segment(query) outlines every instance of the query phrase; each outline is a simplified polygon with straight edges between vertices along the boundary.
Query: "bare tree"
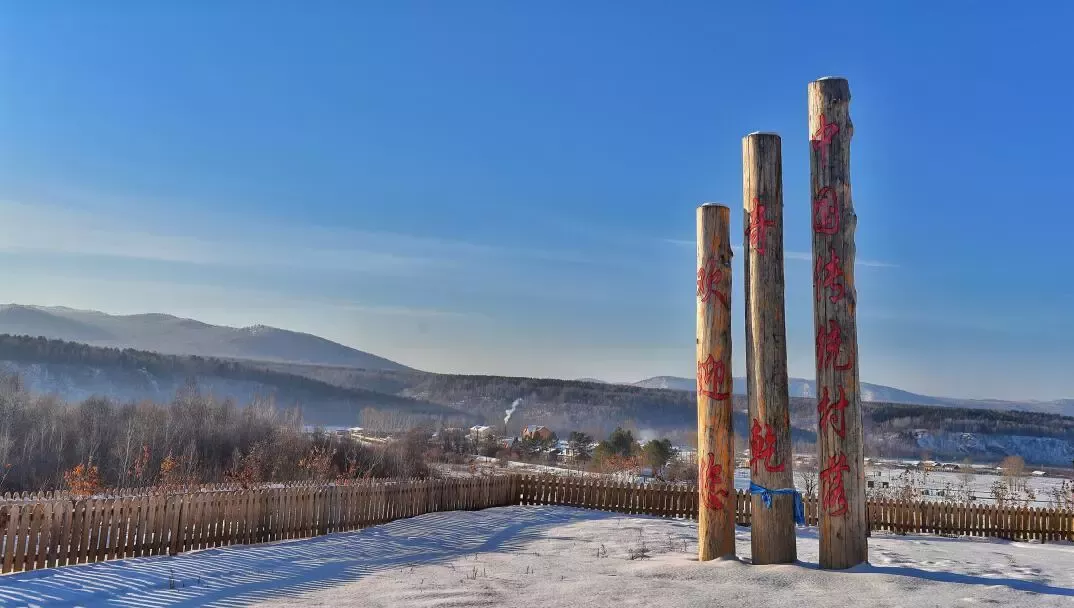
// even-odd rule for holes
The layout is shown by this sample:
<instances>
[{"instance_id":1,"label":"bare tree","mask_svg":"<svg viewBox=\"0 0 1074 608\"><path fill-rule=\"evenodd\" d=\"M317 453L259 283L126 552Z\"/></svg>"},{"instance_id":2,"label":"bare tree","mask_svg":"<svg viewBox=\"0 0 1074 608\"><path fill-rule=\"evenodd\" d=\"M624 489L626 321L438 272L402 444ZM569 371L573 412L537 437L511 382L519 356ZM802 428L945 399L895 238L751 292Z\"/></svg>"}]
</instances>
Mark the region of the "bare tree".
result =
<instances>
[{"instance_id":1,"label":"bare tree","mask_svg":"<svg viewBox=\"0 0 1074 608\"><path fill-rule=\"evenodd\" d=\"M1048 491L1050 502L1050 506L1057 509L1074 510L1074 483L1069 480L1064 480L1059 486L1051 486Z\"/></svg>"},{"instance_id":2,"label":"bare tree","mask_svg":"<svg viewBox=\"0 0 1074 608\"><path fill-rule=\"evenodd\" d=\"M257 397L244 409L229 400L218 400L199 391L193 382L182 388L171 405L145 402L120 404L97 397L78 403L66 403L53 396L37 396L26 392L17 376L0 376L0 478L4 491L34 491L76 486L84 489L93 486L110 487L167 483L178 484L234 480L291 480L304 478L310 473L299 464L315 445L326 446L334 456L319 470L319 477L402 476L419 477L429 474L424 463L424 435L386 447L363 446L351 439L306 432L298 409L277 410L270 398Z\"/></svg>"},{"instance_id":3,"label":"bare tree","mask_svg":"<svg viewBox=\"0 0 1074 608\"><path fill-rule=\"evenodd\" d=\"M797 478L797 485L803 496L810 498L816 498L819 485L819 474L817 466L815 462L810 462L795 466L795 475Z\"/></svg>"},{"instance_id":4,"label":"bare tree","mask_svg":"<svg viewBox=\"0 0 1074 608\"><path fill-rule=\"evenodd\" d=\"M893 486L892 491L895 498L899 500L908 502L918 500L922 495L925 488L927 488L929 473L927 469L916 470L907 466L893 481Z\"/></svg>"},{"instance_id":5,"label":"bare tree","mask_svg":"<svg viewBox=\"0 0 1074 608\"><path fill-rule=\"evenodd\" d=\"M1025 471L1025 464L1024 460L1021 456L1011 455L1006 457L1001 461L1000 466L1008 486L1013 490L1020 491L1024 491L1026 488L1024 477Z\"/></svg>"}]
</instances>

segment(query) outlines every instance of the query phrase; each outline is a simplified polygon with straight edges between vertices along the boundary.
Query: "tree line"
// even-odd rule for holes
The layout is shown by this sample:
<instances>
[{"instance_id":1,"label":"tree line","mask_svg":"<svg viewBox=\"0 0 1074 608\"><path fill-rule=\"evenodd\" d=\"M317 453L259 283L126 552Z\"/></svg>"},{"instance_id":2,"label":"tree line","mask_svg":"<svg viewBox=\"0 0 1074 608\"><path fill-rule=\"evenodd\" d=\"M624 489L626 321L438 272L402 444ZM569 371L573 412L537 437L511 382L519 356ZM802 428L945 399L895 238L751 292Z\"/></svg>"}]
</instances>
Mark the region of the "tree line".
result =
<instances>
[{"instance_id":1,"label":"tree line","mask_svg":"<svg viewBox=\"0 0 1074 608\"><path fill-rule=\"evenodd\" d=\"M574 429L603 437L616 428L648 429L678 440L696 426L696 398L692 392L566 380L438 374L410 370L390 371L279 363L238 362L211 358L173 356L129 349L102 348L58 340L0 335L0 359L86 365L94 368L144 370L158 377L169 376L179 384L183 378L222 378L255 383L285 405L302 405L306 419L333 424L354 424L396 432L419 425L466 426L479 422L502 428L504 409L517 398L523 403L510 422L514 433L524 424L542 424L559 429ZM911 457L921 452L914 431L924 428L932 432L1019 435L1074 441L1074 418L1043 413L878 403L864 404L867 453L874 456ZM808 450L815 440L816 400L791 398L792 437L798 449ZM745 397L733 396L737 439L741 441L748 428ZM984 450L971 454L978 458L1003 458L983 441ZM962 453L938 453L939 458L959 458ZM1022 453L1033 462L1036 454Z\"/></svg>"},{"instance_id":2,"label":"tree line","mask_svg":"<svg viewBox=\"0 0 1074 608\"><path fill-rule=\"evenodd\" d=\"M278 400L306 408L308 418L326 421L337 420L347 412L355 412L363 407L404 412L414 416L439 417L454 417L459 420L475 420L470 416L448 407L397 394L384 393L357 386L344 386L323 381L304 375L285 372L257 364L210 357L169 355L146 351L95 346L47 338L0 334L0 360L28 363L87 366L114 376L117 385L129 384L130 374L114 374L118 371L146 374L165 383L175 380L178 385L188 378L201 379L203 384L210 384L216 379L246 383L264 388L263 392L276 394ZM351 414L348 423L357 423L357 415Z\"/></svg>"},{"instance_id":3,"label":"tree line","mask_svg":"<svg viewBox=\"0 0 1074 608\"><path fill-rule=\"evenodd\" d=\"M201 393L194 383L178 391L171 403L136 402L118 403L100 396L69 404L52 395L32 395L18 375L1 375L0 388L0 491L113 488L222 482L249 483L276 481L370 477L421 477L428 473L422 458L423 438L406 436L383 447L370 447L336 434L306 431L299 410L277 408L271 399L256 400L241 407L231 399L218 399Z\"/></svg>"},{"instance_id":4,"label":"tree line","mask_svg":"<svg viewBox=\"0 0 1074 608\"><path fill-rule=\"evenodd\" d=\"M1074 417L1038 412L1012 411L880 403L866 405L866 412L872 425L879 431L900 431L918 429L940 430L955 433L1001 434L1074 439Z\"/></svg>"},{"instance_id":5,"label":"tree line","mask_svg":"<svg viewBox=\"0 0 1074 608\"><path fill-rule=\"evenodd\" d=\"M459 464L466 461L466 456L473 454L498 458L504 466L508 459L539 464L570 467L594 472L609 473L622 472L640 474L645 467L652 476L670 481L697 481L697 468L692 461L683 460L670 439L665 437L644 442L638 440L632 430L619 427L598 443L588 432L571 430L566 440L566 448L554 432L549 437L531 436L507 439L490 432L477 438L464 429L440 429L431 439L435 460Z\"/></svg>"}]
</instances>

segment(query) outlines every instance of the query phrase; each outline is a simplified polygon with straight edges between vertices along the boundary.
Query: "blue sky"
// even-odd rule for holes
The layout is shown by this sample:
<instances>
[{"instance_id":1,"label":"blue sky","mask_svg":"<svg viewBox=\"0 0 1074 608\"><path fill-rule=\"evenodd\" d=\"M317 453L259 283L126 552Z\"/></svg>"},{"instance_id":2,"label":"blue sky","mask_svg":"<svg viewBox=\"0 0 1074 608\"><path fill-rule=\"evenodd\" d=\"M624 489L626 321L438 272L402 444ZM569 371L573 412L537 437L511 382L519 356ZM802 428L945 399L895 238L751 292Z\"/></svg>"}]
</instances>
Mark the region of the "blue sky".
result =
<instances>
[{"instance_id":1,"label":"blue sky","mask_svg":"<svg viewBox=\"0 0 1074 608\"><path fill-rule=\"evenodd\" d=\"M1031 3L1016 10L985 2L801 3L494 2L452 2L271 2L188 3L38 2L5 6L0 31L0 264L6 301L91 308L115 313L166 312L229 325L264 323L317 334L431 371L637 380L651 375L693 375L694 208L705 200L728 203L735 227L741 223L741 137L752 130L776 131L783 136L789 361L792 376L813 377L806 85L830 73L849 78L853 96L852 175L857 216L861 379L937 395L1045 399L1074 396L1074 288L1070 279L1074 186L1070 178L1074 52L1068 30L1074 11L1070 3ZM743 374L741 264L735 265L735 374Z\"/></svg>"}]
</instances>

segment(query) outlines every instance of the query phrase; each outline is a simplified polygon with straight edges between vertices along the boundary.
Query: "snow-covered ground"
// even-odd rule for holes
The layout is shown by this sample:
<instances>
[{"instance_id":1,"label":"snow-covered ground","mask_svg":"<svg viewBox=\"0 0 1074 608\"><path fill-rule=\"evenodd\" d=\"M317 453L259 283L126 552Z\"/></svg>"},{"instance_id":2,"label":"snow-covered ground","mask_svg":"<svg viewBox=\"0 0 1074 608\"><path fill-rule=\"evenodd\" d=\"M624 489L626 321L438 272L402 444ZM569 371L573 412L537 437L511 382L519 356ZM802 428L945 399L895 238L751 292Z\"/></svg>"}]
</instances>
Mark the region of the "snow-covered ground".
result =
<instances>
[{"instance_id":1,"label":"snow-covered ground","mask_svg":"<svg viewBox=\"0 0 1074 608\"><path fill-rule=\"evenodd\" d=\"M501 466L497 459L483 456L472 456L474 466L473 470L468 464L456 464L434 463L430 465L445 477L466 477L492 475L501 475L507 473L530 475L553 475L563 477L574 477L597 478L635 482L643 482L646 478L628 473L601 473L582 470L581 468L574 468L516 461L507 461L505 466ZM746 471L747 479L746 487L748 487L748 469L742 469Z\"/></svg>"},{"instance_id":2,"label":"snow-covered ground","mask_svg":"<svg viewBox=\"0 0 1074 608\"><path fill-rule=\"evenodd\" d=\"M556 466L515 461L508 461L506 469L512 473L537 474L570 475L574 476L585 475L594 475L577 469L573 469L563 466ZM483 470L487 470L493 473L503 473L504 467L499 466L497 459L483 456L473 456L474 460Z\"/></svg>"},{"instance_id":3,"label":"snow-covered ground","mask_svg":"<svg viewBox=\"0 0 1074 608\"><path fill-rule=\"evenodd\" d=\"M735 608L838 606L969 606L987 604L1014 606L1074 606L1074 545L877 534L870 541L871 564L840 573L816 568L818 544L815 529L799 529L799 564L775 566L749 566L749 529L738 529L738 560L696 561L696 523L556 507L506 507L479 511L430 514L356 532L262 545L208 550L176 556L122 560L0 577L0 605L9 606L344 606L382 607L489 606L731 606ZM649 557L629 559L640 552Z\"/></svg>"}]
</instances>

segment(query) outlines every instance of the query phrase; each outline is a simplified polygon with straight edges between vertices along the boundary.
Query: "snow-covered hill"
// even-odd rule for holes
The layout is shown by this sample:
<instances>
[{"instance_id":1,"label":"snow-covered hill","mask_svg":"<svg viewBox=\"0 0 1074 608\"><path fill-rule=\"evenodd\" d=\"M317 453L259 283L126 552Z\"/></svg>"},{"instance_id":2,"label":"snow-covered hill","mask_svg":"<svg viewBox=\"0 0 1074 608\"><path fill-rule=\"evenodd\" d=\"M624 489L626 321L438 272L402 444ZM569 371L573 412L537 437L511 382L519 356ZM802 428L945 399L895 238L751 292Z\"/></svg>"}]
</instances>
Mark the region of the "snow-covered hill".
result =
<instances>
[{"instance_id":1,"label":"snow-covered hill","mask_svg":"<svg viewBox=\"0 0 1074 608\"><path fill-rule=\"evenodd\" d=\"M917 404L922 405L942 405L941 400L937 398L913 393L891 387L866 383L862 383L862 396L864 401ZM655 388L690 391L694 391L696 386L696 380L692 378L669 376L657 376L633 383L634 387ZM811 398L816 396L815 381L801 378L789 378L789 397ZM733 389L735 394L746 394L746 378L734 378L734 385Z\"/></svg>"},{"instance_id":2,"label":"snow-covered hill","mask_svg":"<svg viewBox=\"0 0 1074 608\"><path fill-rule=\"evenodd\" d=\"M1074 415L1074 399L1062 399L1051 401L1018 401L967 399L931 396L911 392L888 386L867 383L863 382L861 386L862 390L862 399L867 402L928 405L977 409L1012 410L1049 413L1065 415ZM692 378L669 376L655 376L631 384L638 387L690 391L695 391L696 380ZM812 398L816 396L816 384L814 380L799 378L789 378L789 397ZM742 395L746 394L746 378L734 378L733 393Z\"/></svg>"},{"instance_id":3,"label":"snow-covered hill","mask_svg":"<svg viewBox=\"0 0 1074 608\"><path fill-rule=\"evenodd\" d=\"M240 328L213 325L165 314L110 315L105 313L61 307L44 307L12 304L0 306L0 333L65 340L99 346L137 349L170 354L280 361L384 370L403 370L408 369L399 363L316 336L262 325Z\"/></svg>"},{"instance_id":4,"label":"snow-covered hill","mask_svg":"<svg viewBox=\"0 0 1074 608\"><path fill-rule=\"evenodd\" d=\"M363 408L371 407L404 415L444 417L462 422L477 421L473 417L442 405L359 389L347 389L294 376L238 366L215 368L207 364L203 370L168 369L165 365L153 368L85 363L67 363L20 361L0 358L0 374L17 374L30 392L38 394L52 394L70 402L79 402L92 397L106 397L116 402L135 402L147 400L163 403L169 402L192 382L201 393L221 399L229 398L241 406L260 400L270 400L280 407L301 406L305 422L313 424L355 424Z\"/></svg>"},{"instance_id":5,"label":"snow-covered hill","mask_svg":"<svg viewBox=\"0 0 1074 608\"><path fill-rule=\"evenodd\" d=\"M1067 439L1050 437L1034 436L944 432L932 430L920 430L915 433L918 445L923 449L934 453L953 454L965 454L969 456L1003 454L1034 454L1034 462L1067 467L1074 459L1074 445Z\"/></svg>"}]
</instances>

